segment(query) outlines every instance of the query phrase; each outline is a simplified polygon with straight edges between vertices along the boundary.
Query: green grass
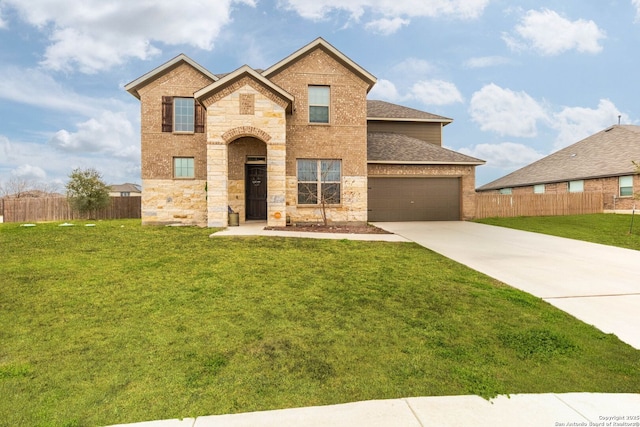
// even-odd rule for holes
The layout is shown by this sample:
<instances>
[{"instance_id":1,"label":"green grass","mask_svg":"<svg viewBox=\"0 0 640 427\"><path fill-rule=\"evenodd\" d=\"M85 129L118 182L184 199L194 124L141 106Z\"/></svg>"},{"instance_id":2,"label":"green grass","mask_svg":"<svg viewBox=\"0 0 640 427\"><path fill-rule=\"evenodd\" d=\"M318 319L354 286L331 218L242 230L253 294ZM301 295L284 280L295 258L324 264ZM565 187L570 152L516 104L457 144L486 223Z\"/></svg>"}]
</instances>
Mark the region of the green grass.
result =
<instances>
[{"instance_id":1,"label":"green grass","mask_svg":"<svg viewBox=\"0 0 640 427\"><path fill-rule=\"evenodd\" d=\"M640 250L640 212L634 216L623 214L599 214L564 216L522 217L508 218L490 218L475 221L482 223L564 237L596 243L636 250Z\"/></svg>"},{"instance_id":2,"label":"green grass","mask_svg":"<svg viewBox=\"0 0 640 427\"><path fill-rule=\"evenodd\" d=\"M41 224L27 229L16 224L0 224L0 425L61 426L88 426L412 396L478 394L485 397L508 393L574 392L638 392L640 388L640 352L558 310L539 299L513 289L414 244L283 238L208 238L211 230L185 227L140 227L136 221L103 221L93 227Z\"/></svg>"}]
</instances>

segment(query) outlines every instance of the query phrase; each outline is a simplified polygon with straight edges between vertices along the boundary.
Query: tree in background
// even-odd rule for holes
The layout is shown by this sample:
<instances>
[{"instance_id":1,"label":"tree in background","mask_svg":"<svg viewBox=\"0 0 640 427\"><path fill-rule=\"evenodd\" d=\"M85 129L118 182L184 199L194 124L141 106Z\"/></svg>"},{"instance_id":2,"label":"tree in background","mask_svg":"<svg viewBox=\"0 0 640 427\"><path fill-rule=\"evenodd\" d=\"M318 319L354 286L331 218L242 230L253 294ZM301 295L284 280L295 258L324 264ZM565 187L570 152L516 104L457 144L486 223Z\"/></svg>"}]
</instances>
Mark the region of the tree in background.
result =
<instances>
[{"instance_id":1,"label":"tree in background","mask_svg":"<svg viewBox=\"0 0 640 427\"><path fill-rule=\"evenodd\" d=\"M28 178L13 176L4 182L0 182L0 197L19 198L24 198L29 197L33 198L40 197L50 197L56 193L57 189L55 183L38 182Z\"/></svg>"},{"instance_id":2,"label":"tree in background","mask_svg":"<svg viewBox=\"0 0 640 427\"><path fill-rule=\"evenodd\" d=\"M92 168L85 169L75 168L69 176L70 180L66 185L67 197L72 208L82 214L95 214L100 209L107 207L110 203L109 188L102 179L102 175L96 170Z\"/></svg>"}]
</instances>

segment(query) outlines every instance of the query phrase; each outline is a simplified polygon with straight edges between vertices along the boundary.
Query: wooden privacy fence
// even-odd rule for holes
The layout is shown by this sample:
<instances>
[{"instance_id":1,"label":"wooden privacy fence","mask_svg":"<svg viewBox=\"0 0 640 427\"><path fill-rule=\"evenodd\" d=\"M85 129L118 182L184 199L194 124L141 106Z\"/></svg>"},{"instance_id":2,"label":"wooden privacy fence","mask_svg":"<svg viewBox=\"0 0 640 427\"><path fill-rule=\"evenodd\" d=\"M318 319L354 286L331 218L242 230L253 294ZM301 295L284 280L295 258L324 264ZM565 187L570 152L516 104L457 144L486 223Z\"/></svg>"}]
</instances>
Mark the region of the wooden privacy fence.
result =
<instances>
[{"instance_id":1,"label":"wooden privacy fence","mask_svg":"<svg viewBox=\"0 0 640 427\"><path fill-rule=\"evenodd\" d=\"M603 213L603 193L573 193L551 194L505 195L498 194L477 193L476 198L476 218L531 216L551 216Z\"/></svg>"},{"instance_id":2,"label":"wooden privacy fence","mask_svg":"<svg viewBox=\"0 0 640 427\"><path fill-rule=\"evenodd\" d=\"M24 222L57 221L81 219L89 218L98 220L101 219L112 219L141 218L141 197L111 197L110 206L89 215L82 215L77 212L72 210L66 198L62 197L40 198L6 198L2 201L3 209L0 214L4 216L3 222Z\"/></svg>"}]
</instances>

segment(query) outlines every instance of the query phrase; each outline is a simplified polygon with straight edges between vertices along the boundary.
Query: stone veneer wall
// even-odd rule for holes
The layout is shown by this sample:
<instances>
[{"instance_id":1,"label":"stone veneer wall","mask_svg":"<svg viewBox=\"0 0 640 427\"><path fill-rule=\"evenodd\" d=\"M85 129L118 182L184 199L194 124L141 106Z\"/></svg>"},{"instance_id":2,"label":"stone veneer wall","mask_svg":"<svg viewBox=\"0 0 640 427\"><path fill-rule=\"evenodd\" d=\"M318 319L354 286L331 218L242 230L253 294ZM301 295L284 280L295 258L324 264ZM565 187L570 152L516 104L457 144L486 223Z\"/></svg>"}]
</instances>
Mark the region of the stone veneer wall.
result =
<instances>
[{"instance_id":1,"label":"stone veneer wall","mask_svg":"<svg viewBox=\"0 0 640 427\"><path fill-rule=\"evenodd\" d=\"M403 177L407 176L426 177L461 177L461 216L463 220L474 219L476 207L475 188L475 166L469 165L401 165L379 164L368 164L368 175L371 177Z\"/></svg>"},{"instance_id":2,"label":"stone veneer wall","mask_svg":"<svg viewBox=\"0 0 640 427\"><path fill-rule=\"evenodd\" d=\"M205 180L162 180L144 179L142 183L142 225L163 224L205 225L207 221Z\"/></svg>"},{"instance_id":3,"label":"stone veneer wall","mask_svg":"<svg viewBox=\"0 0 640 427\"><path fill-rule=\"evenodd\" d=\"M208 181L220 184L209 190L207 205L207 225L214 227L227 225L228 207L232 203L239 208L236 197L244 193L244 184L239 183L237 177L244 172L244 164L238 165L230 155L235 151L230 145L239 138L250 137L263 141L266 146L267 166L267 224L273 226L285 225L286 218L285 197L286 109L287 103L249 76L245 76L214 93L203 101L207 111L207 173ZM253 100L253 108L247 104Z\"/></svg>"},{"instance_id":4,"label":"stone veneer wall","mask_svg":"<svg viewBox=\"0 0 640 427\"><path fill-rule=\"evenodd\" d=\"M333 222L367 222L367 196L366 175L367 143L366 100L367 84L320 47L268 78L294 96L294 104L293 113L287 117L286 170L286 196L287 214L293 223L314 222L322 221L321 207L315 206L297 205L297 159L340 159L342 168L341 205L328 208L328 218ZM330 87L330 124L310 124L308 114L308 85L325 85Z\"/></svg>"}]
</instances>

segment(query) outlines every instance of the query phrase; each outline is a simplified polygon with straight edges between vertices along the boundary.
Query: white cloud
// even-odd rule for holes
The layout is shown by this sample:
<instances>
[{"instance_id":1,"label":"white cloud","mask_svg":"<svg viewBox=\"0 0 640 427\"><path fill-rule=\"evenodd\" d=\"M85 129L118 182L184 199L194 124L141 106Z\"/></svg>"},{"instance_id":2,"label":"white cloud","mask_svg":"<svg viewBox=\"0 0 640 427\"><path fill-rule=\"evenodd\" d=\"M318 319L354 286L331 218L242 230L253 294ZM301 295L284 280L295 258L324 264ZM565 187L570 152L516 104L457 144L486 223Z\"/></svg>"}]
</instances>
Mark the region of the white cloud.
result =
<instances>
[{"instance_id":1,"label":"white cloud","mask_svg":"<svg viewBox=\"0 0 640 427\"><path fill-rule=\"evenodd\" d=\"M93 118L77 125L77 132L70 132L64 129L57 132L48 143L66 152L85 153L102 153L119 158L135 160L139 159L139 136L124 113L116 113L109 111L105 111L97 118Z\"/></svg>"},{"instance_id":2,"label":"white cloud","mask_svg":"<svg viewBox=\"0 0 640 427\"><path fill-rule=\"evenodd\" d=\"M40 108L76 113L89 114L96 111L94 105L105 101L92 99L75 93L66 89L48 74L40 70L32 69L23 69L15 67L8 68L0 69L0 99L5 99L10 101L34 106Z\"/></svg>"},{"instance_id":3,"label":"white cloud","mask_svg":"<svg viewBox=\"0 0 640 427\"><path fill-rule=\"evenodd\" d=\"M408 90L406 94L401 94L394 83L388 80L380 79L369 93L369 98L385 100L391 102L400 102L414 100L419 102L424 105L448 105L460 102L464 102L462 95L453 83L437 79L421 80L413 84Z\"/></svg>"},{"instance_id":4,"label":"white cloud","mask_svg":"<svg viewBox=\"0 0 640 427\"><path fill-rule=\"evenodd\" d=\"M558 113L554 114L554 119L552 127L559 131L553 149L558 150L581 140L614 124L617 124L619 114L623 122L628 122L629 118L626 114L622 114L610 100L604 99L600 99L597 109L593 109L582 107L565 107Z\"/></svg>"},{"instance_id":5,"label":"white cloud","mask_svg":"<svg viewBox=\"0 0 640 427\"><path fill-rule=\"evenodd\" d=\"M476 68L484 68L502 65L508 64L512 61L508 58L500 56L487 56L483 57L477 57L471 58L466 61L464 65L469 68L475 69Z\"/></svg>"},{"instance_id":6,"label":"white cloud","mask_svg":"<svg viewBox=\"0 0 640 427\"><path fill-rule=\"evenodd\" d=\"M29 180L41 181L46 179L47 175L45 171L42 168L28 164L23 164L11 171L11 175L16 177L23 178Z\"/></svg>"},{"instance_id":7,"label":"white cloud","mask_svg":"<svg viewBox=\"0 0 640 427\"><path fill-rule=\"evenodd\" d=\"M486 166L491 167L509 170L513 170L518 169L542 158L544 155L525 145L511 142L503 142L496 144L479 144L470 148L461 148L458 151L464 154L481 159L486 160Z\"/></svg>"},{"instance_id":8,"label":"white cloud","mask_svg":"<svg viewBox=\"0 0 640 427\"><path fill-rule=\"evenodd\" d=\"M392 34L396 32L403 26L407 26L410 22L409 20L396 17L391 19L385 18L369 22L365 25L365 29L371 30L376 33L384 35L388 35Z\"/></svg>"},{"instance_id":9,"label":"white cloud","mask_svg":"<svg viewBox=\"0 0 640 427\"><path fill-rule=\"evenodd\" d=\"M373 99L377 99L384 100L392 102L399 102L402 98L397 89L394 83L388 80L383 79L379 79L369 93L368 98Z\"/></svg>"},{"instance_id":10,"label":"white cloud","mask_svg":"<svg viewBox=\"0 0 640 427\"><path fill-rule=\"evenodd\" d=\"M636 11L635 21L633 22L640 22L640 0L632 0L632 5L635 7Z\"/></svg>"},{"instance_id":11,"label":"white cloud","mask_svg":"<svg viewBox=\"0 0 640 427\"><path fill-rule=\"evenodd\" d=\"M463 97L457 88L453 83L436 79L425 80L415 83L410 90L410 98L418 100L427 105L448 105L456 103L463 102Z\"/></svg>"},{"instance_id":12,"label":"white cloud","mask_svg":"<svg viewBox=\"0 0 640 427\"><path fill-rule=\"evenodd\" d=\"M350 15L350 19L358 21L369 11L372 15L381 16L391 23L396 17L405 19L423 17L437 17L444 16L459 19L474 19L480 17L490 0L347 0L280 0L279 5L286 9L294 11L304 18L312 20L321 20L334 12L344 12ZM375 30L379 30L378 24L370 28ZM396 21L396 30L400 27Z\"/></svg>"},{"instance_id":13,"label":"white cloud","mask_svg":"<svg viewBox=\"0 0 640 427\"><path fill-rule=\"evenodd\" d=\"M579 52L590 53L599 53L603 47L599 44L600 40L606 38L605 32L597 27L595 22L581 19L571 21L561 16L556 12L548 9L542 9L541 11L529 10L515 28L515 34L503 34L503 39L511 49L516 50L532 49L543 55L552 56L574 49Z\"/></svg>"},{"instance_id":14,"label":"white cloud","mask_svg":"<svg viewBox=\"0 0 640 427\"><path fill-rule=\"evenodd\" d=\"M548 120L548 115L542 106L525 92L515 92L509 89L502 88L492 83L484 87L473 94L470 104L470 113L473 121L479 125L481 130L495 132L503 136L524 137L533 137L537 135L537 122Z\"/></svg>"},{"instance_id":15,"label":"white cloud","mask_svg":"<svg viewBox=\"0 0 640 427\"><path fill-rule=\"evenodd\" d=\"M434 72L436 69L436 67L426 60L411 57L404 60L393 66L392 70L393 72L402 74L404 76L422 76L425 74Z\"/></svg>"},{"instance_id":16,"label":"white cloud","mask_svg":"<svg viewBox=\"0 0 640 427\"><path fill-rule=\"evenodd\" d=\"M150 0L67 0L62 8L60 3L47 0L4 0L3 6L14 8L24 21L36 27L49 36L51 42L44 55L42 65L50 69L67 71L77 69L85 73L94 73L120 64L129 58L147 59L157 54L160 49L153 43L162 43L170 45L187 44L201 49L210 50L223 27L230 21L231 10L234 3L255 4L254 0L218 0L210 2L199 0L184 0L177 2Z\"/></svg>"}]
</instances>

